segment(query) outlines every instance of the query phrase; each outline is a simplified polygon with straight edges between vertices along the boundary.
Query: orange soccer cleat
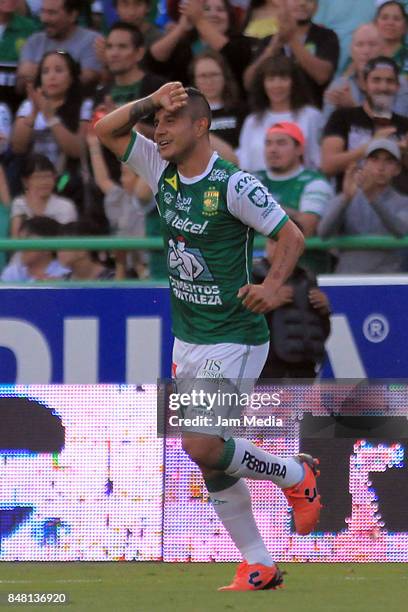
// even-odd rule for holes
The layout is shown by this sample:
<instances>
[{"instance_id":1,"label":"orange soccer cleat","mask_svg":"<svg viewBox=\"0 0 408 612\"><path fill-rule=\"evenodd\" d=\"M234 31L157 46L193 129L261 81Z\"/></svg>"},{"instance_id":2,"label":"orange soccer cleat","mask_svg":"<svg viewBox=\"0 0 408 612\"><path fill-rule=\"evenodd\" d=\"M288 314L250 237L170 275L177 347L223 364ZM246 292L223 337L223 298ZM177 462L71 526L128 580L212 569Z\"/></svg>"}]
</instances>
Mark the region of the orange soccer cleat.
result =
<instances>
[{"instance_id":1,"label":"orange soccer cleat","mask_svg":"<svg viewBox=\"0 0 408 612\"><path fill-rule=\"evenodd\" d=\"M293 509L293 513L296 532L301 535L306 535L312 532L315 528L319 520L321 507L320 496L318 493L316 479L320 473L317 467L319 461L306 454L299 454L297 458L303 465L305 472L303 480L298 484L283 490L289 504Z\"/></svg>"},{"instance_id":2,"label":"orange soccer cleat","mask_svg":"<svg viewBox=\"0 0 408 612\"><path fill-rule=\"evenodd\" d=\"M218 591L241 591L262 590L275 589L283 584L283 574L276 564L272 566L267 566L260 564L253 564L249 565L245 560L238 567L236 574L233 581L230 585L218 588Z\"/></svg>"}]
</instances>

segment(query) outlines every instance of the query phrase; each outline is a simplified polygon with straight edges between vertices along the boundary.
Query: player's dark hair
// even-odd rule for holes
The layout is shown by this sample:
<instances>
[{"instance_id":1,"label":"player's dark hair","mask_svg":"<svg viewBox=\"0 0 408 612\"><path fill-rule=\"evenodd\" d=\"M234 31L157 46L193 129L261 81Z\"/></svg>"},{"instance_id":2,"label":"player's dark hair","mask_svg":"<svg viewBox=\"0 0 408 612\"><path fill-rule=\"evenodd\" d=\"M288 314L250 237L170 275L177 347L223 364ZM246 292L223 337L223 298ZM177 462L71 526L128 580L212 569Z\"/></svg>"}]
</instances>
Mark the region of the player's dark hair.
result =
<instances>
[{"instance_id":1,"label":"player's dark hair","mask_svg":"<svg viewBox=\"0 0 408 612\"><path fill-rule=\"evenodd\" d=\"M382 67L386 66L392 69L398 82L399 78L399 68L396 62L391 58L387 56L378 56L373 58L367 62L364 68L363 75L364 73L364 79L366 80L369 74L378 67Z\"/></svg>"},{"instance_id":2,"label":"player's dark hair","mask_svg":"<svg viewBox=\"0 0 408 612\"><path fill-rule=\"evenodd\" d=\"M122 21L118 21L113 24L109 30L108 35L115 31L120 31L129 32L132 42L134 48L137 49L144 46L144 37L140 29L136 26Z\"/></svg>"},{"instance_id":3,"label":"player's dark hair","mask_svg":"<svg viewBox=\"0 0 408 612\"><path fill-rule=\"evenodd\" d=\"M256 70L251 89L251 95L250 100L252 111L260 115L270 108L270 102L265 90L264 81L269 76L280 76L291 78L290 98L290 110L294 112L298 111L311 102L310 96L302 74L298 67L292 59L284 56L266 58Z\"/></svg>"},{"instance_id":4,"label":"player's dark hair","mask_svg":"<svg viewBox=\"0 0 408 612\"><path fill-rule=\"evenodd\" d=\"M38 153L34 153L27 156L24 161L22 167L21 172L21 176L23 179L31 176L34 172L39 171L45 172L49 171L56 175L56 170L52 162L45 155Z\"/></svg>"},{"instance_id":5,"label":"player's dark hair","mask_svg":"<svg viewBox=\"0 0 408 612\"><path fill-rule=\"evenodd\" d=\"M210 129L212 119L212 115L211 110L209 104L207 100L200 90L193 87L188 87L184 89L188 95L188 105L191 110L191 114L194 121L203 117L207 118L208 122L208 129Z\"/></svg>"},{"instance_id":6,"label":"player's dark hair","mask_svg":"<svg viewBox=\"0 0 408 612\"><path fill-rule=\"evenodd\" d=\"M34 235L42 237L55 237L59 235L59 231L60 225L57 221L49 217L45 216L36 216L24 220L20 228L20 232L24 231L30 235Z\"/></svg>"}]
</instances>

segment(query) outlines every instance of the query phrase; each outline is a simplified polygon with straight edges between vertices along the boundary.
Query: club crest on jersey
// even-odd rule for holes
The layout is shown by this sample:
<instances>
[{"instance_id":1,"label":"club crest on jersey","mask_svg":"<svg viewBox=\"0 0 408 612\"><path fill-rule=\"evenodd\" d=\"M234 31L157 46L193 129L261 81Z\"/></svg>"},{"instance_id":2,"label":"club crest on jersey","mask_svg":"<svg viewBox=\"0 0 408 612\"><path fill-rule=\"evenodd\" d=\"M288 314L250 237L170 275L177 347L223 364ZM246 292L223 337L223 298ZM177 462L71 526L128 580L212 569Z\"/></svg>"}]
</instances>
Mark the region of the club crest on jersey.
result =
<instances>
[{"instance_id":1,"label":"club crest on jersey","mask_svg":"<svg viewBox=\"0 0 408 612\"><path fill-rule=\"evenodd\" d=\"M248 197L254 205L260 208L264 208L268 206L269 202L269 195L267 191L261 186L257 186L256 188L251 191L248 195Z\"/></svg>"},{"instance_id":2,"label":"club crest on jersey","mask_svg":"<svg viewBox=\"0 0 408 612\"><path fill-rule=\"evenodd\" d=\"M165 178L165 182L167 182L176 192L177 190L177 174L173 175L175 176L169 178Z\"/></svg>"},{"instance_id":3,"label":"club crest on jersey","mask_svg":"<svg viewBox=\"0 0 408 612\"><path fill-rule=\"evenodd\" d=\"M203 201L203 209L202 214L205 216L211 216L216 215L218 211L219 199L219 191L215 190L211 190L204 192Z\"/></svg>"}]
</instances>

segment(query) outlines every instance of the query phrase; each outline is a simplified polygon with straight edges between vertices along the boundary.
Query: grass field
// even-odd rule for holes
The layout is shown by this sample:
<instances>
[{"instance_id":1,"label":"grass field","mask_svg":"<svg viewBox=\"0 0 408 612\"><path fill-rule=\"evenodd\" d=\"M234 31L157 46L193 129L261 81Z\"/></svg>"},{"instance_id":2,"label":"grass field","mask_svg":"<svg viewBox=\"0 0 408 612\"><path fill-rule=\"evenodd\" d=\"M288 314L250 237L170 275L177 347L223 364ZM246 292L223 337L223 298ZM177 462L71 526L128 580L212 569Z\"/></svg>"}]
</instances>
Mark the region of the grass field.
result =
<instances>
[{"instance_id":1,"label":"grass field","mask_svg":"<svg viewBox=\"0 0 408 612\"><path fill-rule=\"evenodd\" d=\"M202 564L126 563L0 563L0 592L2 596L1 609L66 609L83 611L114 612L128 611L145 612L202 612L206 611L247 612L281 611L286 612L405 612L408 608L408 566L401 564L286 564L281 567L287 571L284 589L252 593L217 593L217 586L229 583L237 565L231 564ZM3 604L7 592L30 592L67 593L69 604L63 605Z\"/></svg>"}]
</instances>

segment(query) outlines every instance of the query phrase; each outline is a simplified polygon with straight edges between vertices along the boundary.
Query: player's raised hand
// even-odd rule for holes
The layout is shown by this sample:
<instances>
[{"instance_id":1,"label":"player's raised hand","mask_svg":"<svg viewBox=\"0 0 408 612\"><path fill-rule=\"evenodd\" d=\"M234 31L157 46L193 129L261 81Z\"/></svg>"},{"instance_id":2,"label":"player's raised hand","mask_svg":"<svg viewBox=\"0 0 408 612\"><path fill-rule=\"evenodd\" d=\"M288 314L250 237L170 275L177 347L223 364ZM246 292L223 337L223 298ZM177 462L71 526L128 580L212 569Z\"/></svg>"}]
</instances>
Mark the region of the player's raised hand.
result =
<instances>
[{"instance_id":1,"label":"player's raised hand","mask_svg":"<svg viewBox=\"0 0 408 612\"><path fill-rule=\"evenodd\" d=\"M272 293L265 285L261 284L259 285L247 284L238 290L238 298L242 298L242 303L244 307L253 312L262 314L268 312L293 301L293 288L288 286L283 286L276 292Z\"/></svg>"},{"instance_id":2,"label":"player's raised hand","mask_svg":"<svg viewBox=\"0 0 408 612\"><path fill-rule=\"evenodd\" d=\"M162 108L169 112L175 112L183 107L187 105L188 95L184 87L181 82L168 82L151 95L151 98L154 104L158 108Z\"/></svg>"}]
</instances>

